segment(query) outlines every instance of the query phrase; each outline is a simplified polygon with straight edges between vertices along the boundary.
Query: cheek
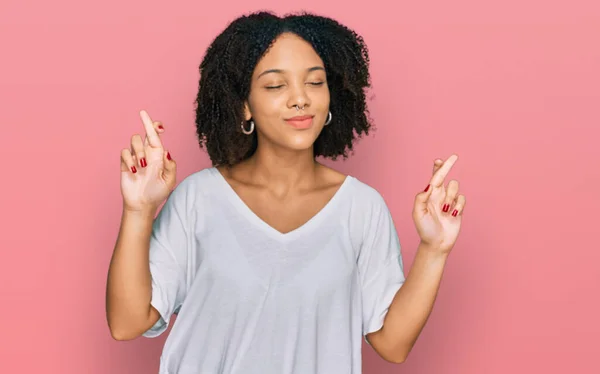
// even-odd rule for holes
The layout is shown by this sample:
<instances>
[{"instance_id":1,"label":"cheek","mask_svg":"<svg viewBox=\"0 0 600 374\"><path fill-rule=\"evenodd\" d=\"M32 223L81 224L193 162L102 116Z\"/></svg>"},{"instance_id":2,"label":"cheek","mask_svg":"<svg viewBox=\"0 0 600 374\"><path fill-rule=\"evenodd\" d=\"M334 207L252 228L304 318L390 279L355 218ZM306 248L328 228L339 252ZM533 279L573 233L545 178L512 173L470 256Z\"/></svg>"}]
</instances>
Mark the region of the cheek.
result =
<instances>
[{"instance_id":1,"label":"cheek","mask_svg":"<svg viewBox=\"0 0 600 374\"><path fill-rule=\"evenodd\" d=\"M286 101L283 95L271 95L267 94L257 94L253 95L249 101L251 108L252 115L256 119L262 118L266 119L275 117L279 117L281 113L281 108L286 105Z\"/></svg>"},{"instance_id":2,"label":"cheek","mask_svg":"<svg viewBox=\"0 0 600 374\"><path fill-rule=\"evenodd\" d=\"M329 91L326 87L318 91L313 93L312 101L314 106L320 110L327 112L330 102L330 95Z\"/></svg>"}]
</instances>

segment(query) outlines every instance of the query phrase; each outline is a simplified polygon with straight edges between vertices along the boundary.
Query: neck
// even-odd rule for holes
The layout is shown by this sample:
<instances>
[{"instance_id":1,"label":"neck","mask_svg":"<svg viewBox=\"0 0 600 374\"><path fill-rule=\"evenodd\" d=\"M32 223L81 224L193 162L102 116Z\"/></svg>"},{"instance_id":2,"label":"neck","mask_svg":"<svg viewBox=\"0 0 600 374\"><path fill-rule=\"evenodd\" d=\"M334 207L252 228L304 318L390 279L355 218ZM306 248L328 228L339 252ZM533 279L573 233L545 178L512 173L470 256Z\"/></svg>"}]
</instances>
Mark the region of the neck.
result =
<instances>
[{"instance_id":1,"label":"neck","mask_svg":"<svg viewBox=\"0 0 600 374\"><path fill-rule=\"evenodd\" d=\"M267 184L273 187L278 186L283 189L309 187L315 183L318 164L315 160L312 147L308 149L300 151L295 151L287 149L283 149L270 145L262 144L257 149L255 153L247 162L248 170L255 183L260 184Z\"/></svg>"}]
</instances>

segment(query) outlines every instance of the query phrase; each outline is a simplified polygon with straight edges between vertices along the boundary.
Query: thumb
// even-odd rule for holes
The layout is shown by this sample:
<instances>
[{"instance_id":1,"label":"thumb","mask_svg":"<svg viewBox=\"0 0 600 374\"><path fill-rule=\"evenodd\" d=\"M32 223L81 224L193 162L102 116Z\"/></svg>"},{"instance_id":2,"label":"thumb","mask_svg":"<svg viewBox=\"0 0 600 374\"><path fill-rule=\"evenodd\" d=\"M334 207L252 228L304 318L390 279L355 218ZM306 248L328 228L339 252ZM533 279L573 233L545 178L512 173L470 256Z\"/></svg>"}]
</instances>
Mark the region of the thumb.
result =
<instances>
[{"instance_id":1,"label":"thumb","mask_svg":"<svg viewBox=\"0 0 600 374\"><path fill-rule=\"evenodd\" d=\"M427 202L429 198L431 195L433 189L431 185L429 184L424 190L416 195L415 202L415 212L426 212L427 210Z\"/></svg>"},{"instance_id":2,"label":"thumb","mask_svg":"<svg viewBox=\"0 0 600 374\"><path fill-rule=\"evenodd\" d=\"M172 158L170 154L167 150L165 150L163 155L164 167L163 173L166 180L170 182L174 181L176 177L176 173L177 167L176 163Z\"/></svg>"}]
</instances>

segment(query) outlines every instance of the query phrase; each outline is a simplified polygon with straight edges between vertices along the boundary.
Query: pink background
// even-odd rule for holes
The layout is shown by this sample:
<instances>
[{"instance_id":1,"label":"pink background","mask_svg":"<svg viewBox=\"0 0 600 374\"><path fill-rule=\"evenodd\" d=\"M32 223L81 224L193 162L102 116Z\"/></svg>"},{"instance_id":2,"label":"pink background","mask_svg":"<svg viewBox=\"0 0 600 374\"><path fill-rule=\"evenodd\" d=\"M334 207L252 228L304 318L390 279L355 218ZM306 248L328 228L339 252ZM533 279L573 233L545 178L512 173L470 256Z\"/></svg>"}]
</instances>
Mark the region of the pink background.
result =
<instances>
[{"instance_id":1,"label":"pink background","mask_svg":"<svg viewBox=\"0 0 600 374\"><path fill-rule=\"evenodd\" d=\"M370 48L374 88L371 108L378 127L376 134L360 142L354 157L336 166L377 188L386 198L397 224L408 270L411 266L418 239L410 215L414 195L428 184L433 159L457 152L460 158L449 177L458 179L467 198L463 231L448 264L435 309L408 361L400 367L383 362L365 345L365 373L457 374L534 373L599 373L600 295L599 195L600 8L597 1L435 1L389 3L379 0L356 3L323 0L294 3L306 9L334 17L363 34ZM197 148L193 124L193 103L197 86L197 67L209 42L235 17L250 10L271 9L279 12L299 9L273 1L153 1L2 1L0 5L0 106L3 145L0 150L2 224L0 274L1 308L0 373L156 373L164 337L121 342L112 341L105 321L104 298L106 274L120 219L119 154L134 132L143 131L137 114L142 108L167 125L165 141L179 165L180 178L209 165L207 156Z\"/></svg>"}]
</instances>

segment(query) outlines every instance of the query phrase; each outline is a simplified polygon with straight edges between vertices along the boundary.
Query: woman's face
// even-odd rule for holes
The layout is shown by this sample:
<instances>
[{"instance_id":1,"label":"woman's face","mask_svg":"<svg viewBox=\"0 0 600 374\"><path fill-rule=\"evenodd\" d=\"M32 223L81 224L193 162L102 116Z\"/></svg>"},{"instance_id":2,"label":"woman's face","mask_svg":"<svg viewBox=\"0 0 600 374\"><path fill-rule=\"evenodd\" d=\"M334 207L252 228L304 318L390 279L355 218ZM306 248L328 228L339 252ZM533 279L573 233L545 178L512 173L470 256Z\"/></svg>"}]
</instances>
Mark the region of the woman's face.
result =
<instances>
[{"instance_id":1,"label":"woman's face","mask_svg":"<svg viewBox=\"0 0 600 374\"><path fill-rule=\"evenodd\" d=\"M303 150L310 149L323 128L328 116L330 97L323 62L310 44L294 34L286 33L278 38L264 57L258 63L253 73L249 98L246 104L246 120L253 119L258 133L259 144L270 143L275 146L291 150Z\"/></svg>"}]
</instances>

